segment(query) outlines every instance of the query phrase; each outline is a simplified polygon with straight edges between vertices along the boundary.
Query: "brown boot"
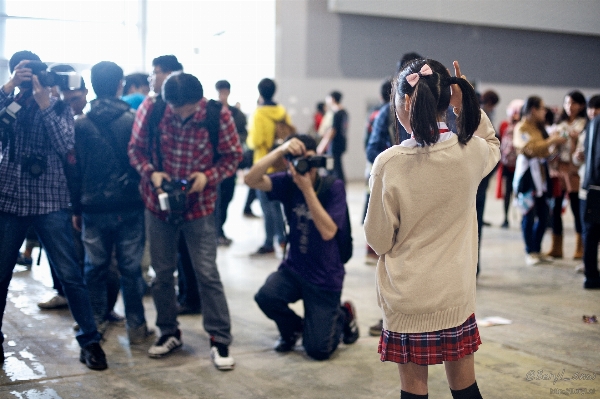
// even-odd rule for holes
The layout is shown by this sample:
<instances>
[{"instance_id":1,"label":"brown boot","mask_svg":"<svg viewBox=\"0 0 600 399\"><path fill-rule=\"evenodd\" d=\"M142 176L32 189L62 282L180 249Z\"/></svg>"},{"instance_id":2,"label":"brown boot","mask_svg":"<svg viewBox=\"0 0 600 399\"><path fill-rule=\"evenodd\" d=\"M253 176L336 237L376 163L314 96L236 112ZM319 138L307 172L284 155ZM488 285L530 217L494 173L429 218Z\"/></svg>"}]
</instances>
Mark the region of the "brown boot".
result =
<instances>
[{"instance_id":1,"label":"brown boot","mask_svg":"<svg viewBox=\"0 0 600 399\"><path fill-rule=\"evenodd\" d=\"M573 257L574 260L579 260L583 259L583 246L582 237L580 233L576 234L576 248Z\"/></svg>"},{"instance_id":2,"label":"brown boot","mask_svg":"<svg viewBox=\"0 0 600 399\"><path fill-rule=\"evenodd\" d=\"M562 258L563 256L563 236L561 235L557 235L553 234L552 237L552 243L551 250L546 254L545 255L550 257L557 258Z\"/></svg>"}]
</instances>

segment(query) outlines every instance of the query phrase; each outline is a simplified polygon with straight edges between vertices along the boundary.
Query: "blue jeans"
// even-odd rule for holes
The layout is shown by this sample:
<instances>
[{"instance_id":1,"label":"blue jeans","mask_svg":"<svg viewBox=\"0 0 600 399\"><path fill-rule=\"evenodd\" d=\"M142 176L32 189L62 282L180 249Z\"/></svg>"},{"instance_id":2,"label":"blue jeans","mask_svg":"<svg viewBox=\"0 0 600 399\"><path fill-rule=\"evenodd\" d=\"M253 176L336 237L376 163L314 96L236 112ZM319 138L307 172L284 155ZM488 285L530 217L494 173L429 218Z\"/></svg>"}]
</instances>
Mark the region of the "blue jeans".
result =
<instances>
[{"instance_id":1,"label":"blue jeans","mask_svg":"<svg viewBox=\"0 0 600 399\"><path fill-rule=\"evenodd\" d=\"M263 246L269 248L273 248L273 241L275 236L277 236L278 242L282 243L286 241L285 232L285 227L283 219L283 215L280 201L270 201L266 192L259 190L255 191L260 202L263 213L265 228L265 241Z\"/></svg>"},{"instance_id":2,"label":"blue jeans","mask_svg":"<svg viewBox=\"0 0 600 399\"><path fill-rule=\"evenodd\" d=\"M179 224L174 224L162 221L146 209L146 221L150 242L151 264L157 275L152 288L152 293L157 313L156 327L159 327L162 335L173 334L178 330L177 313L177 301L175 291L173 275L177 267L178 246L180 234L184 236L198 284L204 328L209 335L217 342L228 345L232 342L229 310L216 263L217 244L214 214Z\"/></svg>"},{"instance_id":3,"label":"blue jeans","mask_svg":"<svg viewBox=\"0 0 600 399\"><path fill-rule=\"evenodd\" d=\"M267 317L275 321L281 336L286 339L291 338L296 331L303 331L303 345L308 355L317 360L326 360L335 351L339 343L343 330L345 314L340 304L341 292L326 290L307 282L295 274L285 269L281 269L271 274L255 296L255 301ZM302 299L304 304L304 322L288 305Z\"/></svg>"},{"instance_id":4,"label":"blue jeans","mask_svg":"<svg viewBox=\"0 0 600 399\"><path fill-rule=\"evenodd\" d=\"M527 213L523 216L521 224L522 232L525 244L525 249L527 254L534 253L540 253L542 240L547 226L547 222L549 213L549 209L546 197L534 197L534 207Z\"/></svg>"},{"instance_id":5,"label":"blue jeans","mask_svg":"<svg viewBox=\"0 0 600 399\"><path fill-rule=\"evenodd\" d=\"M143 254L145 241L144 218L144 209L119 212L83 213L83 241L85 249L85 277L89 292L95 319L97 324L103 323L109 310L107 300L107 284L113 251L115 249L119 273L127 324L129 331L146 324L144 313L141 288L144 283L142 276L140 263Z\"/></svg>"},{"instance_id":6,"label":"blue jeans","mask_svg":"<svg viewBox=\"0 0 600 399\"><path fill-rule=\"evenodd\" d=\"M0 212L0 306L3 315L5 308L8 288L19 251L29 226L33 226L48 257L55 266L55 271L61 283L73 317L80 327L76 335L79 345L83 347L91 343L96 343L100 341L101 337L96 328L89 294L84 279L83 272L78 262L73 241L71 222L71 213L65 209L42 215L22 216ZM0 344L4 339L0 330Z\"/></svg>"}]
</instances>

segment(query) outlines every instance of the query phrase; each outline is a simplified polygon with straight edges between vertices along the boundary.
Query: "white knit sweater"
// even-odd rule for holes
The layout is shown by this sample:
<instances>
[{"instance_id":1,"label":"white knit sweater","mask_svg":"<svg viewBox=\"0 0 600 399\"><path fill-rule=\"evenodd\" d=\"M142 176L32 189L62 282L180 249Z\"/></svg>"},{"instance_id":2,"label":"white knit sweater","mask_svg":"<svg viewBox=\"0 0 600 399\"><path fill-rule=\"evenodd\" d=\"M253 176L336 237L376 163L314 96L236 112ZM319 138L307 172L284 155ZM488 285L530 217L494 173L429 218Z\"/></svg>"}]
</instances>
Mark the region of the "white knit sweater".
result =
<instances>
[{"instance_id":1,"label":"white knit sweater","mask_svg":"<svg viewBox=\"0 0 600 399\"><path fill-rule=\"evenodd\" d=\"M477 251L477 226L475 200L478 184L496 165L500 157L499 142L494 133L494 128L485 113L481 111L481 122L473 138L465 145L459 144L457 136L431 146L411 148L394 146L380 154L375 161L370 178L371 195L364 227L367 242L380 256L377 268L378 303L383 312L384 328L395 332L410 333L435 331L461 325L475 310L475 298Z\"/></svg>"}]
</instances>

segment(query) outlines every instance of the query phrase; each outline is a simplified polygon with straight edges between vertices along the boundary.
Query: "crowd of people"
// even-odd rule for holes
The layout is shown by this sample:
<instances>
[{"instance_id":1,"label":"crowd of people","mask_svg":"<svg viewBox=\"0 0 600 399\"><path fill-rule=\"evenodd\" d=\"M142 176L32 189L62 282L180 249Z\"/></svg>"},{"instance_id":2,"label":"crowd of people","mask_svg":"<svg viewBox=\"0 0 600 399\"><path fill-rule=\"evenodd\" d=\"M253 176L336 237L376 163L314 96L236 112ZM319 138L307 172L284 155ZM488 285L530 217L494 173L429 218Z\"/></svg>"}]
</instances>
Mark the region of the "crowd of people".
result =
<instances>
[{"instance_id":1,"label":"crowd of people","mask_svg":"<svg viewBox=\"0 0 600 399\"><path fill-rule=\"evenodd\" d=\"M216 261L217 247L232 245L224 230L239 168L245 170L244 181L250 191L242 215L255 218L249 204L259 198L266 238L253 257L284 253L280 264L254 296L258 307L275 323L280 336L273 349L281 353L294 350L300 339L309 358L327 360L340 344L352 345L359 337L354 304L342 300L343 280L352 245L342 157L348 146L348 116L339 91L331 91L318 106L309 134L297 133L287 109L275 101L276 81L265 77L258 84L258 106L248 120L238 107L229 104L231 84L223 79L215 85L218 100L209 100L199 79L187 73L173 54L154 58L152 75L137 73L125 76L122 67L106 60L91 67L91 85L97 97L87 110L85 81L75 87L47 84L36 68L42 61L32 51L19 51L10 58L11 77L0 89L0 108L6 108L14 120L2 129L2 156L0 163L0 306L3 312L15 262L30 265L35 241L46 251L57 294L39 308L69 307L75 322L81 362L91 369L102 370L109 366L100 342L109 323L117 321L126 325L130 345L148 345L148 357L161 358L182 349L183 340L177 317L186 313L201 313L213 363L218 370L233 370L231 317ZM573 259L583 259L586 289L600 288L597 259L600 236L600 157L597 153L600 95L587 100L578 90L568 93L557 121L539 96L511 101L497 135L491 121L500 97L491 90L479 95L454 63L454 77L440 62L409 52L399 61L394 75L381 83L381 102L369 116L364 140L368 188L363 218L368 263L376 264L377 295L383 318L368 331L379 338L380 360L398 363L403 398L427 398L427 365L444 363L453 398L481 398L475 379L474 354L481 342L473 309L488 180L497 167L498 195L504 199L504 228L508 228L511 200L522 213L521 227L528 266L563 257L562 211L567 200L574 215L576 241ZM148 326L142 301L147 292L153 296L158 332ZM549 222L552 228L552 247L545 253L540 246ZM124 318L113 311L119 290L124 301ZM304 316L297 315L288 305L303 300ZM60 75L75 72L68 64L51 68ZM155 276L149 285L146 277L150 264Z\"/></svg>"}]
</instances>

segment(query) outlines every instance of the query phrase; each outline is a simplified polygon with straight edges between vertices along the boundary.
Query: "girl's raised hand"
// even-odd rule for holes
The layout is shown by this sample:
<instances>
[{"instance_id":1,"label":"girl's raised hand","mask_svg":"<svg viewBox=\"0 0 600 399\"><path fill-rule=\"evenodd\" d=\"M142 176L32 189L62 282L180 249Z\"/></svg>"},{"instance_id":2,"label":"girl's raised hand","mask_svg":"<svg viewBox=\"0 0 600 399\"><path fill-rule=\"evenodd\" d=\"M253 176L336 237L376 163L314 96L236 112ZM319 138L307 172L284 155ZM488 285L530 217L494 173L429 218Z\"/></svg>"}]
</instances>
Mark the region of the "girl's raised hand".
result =
<instances>
[{"instance_id":1,"label":"girl's raised hand","mask_svg":"<svg viewBox=\"0 0 600 399\"><path fill-rule=\"evenodd\" d=\"M457 84L450 85L451 92L450 105L455 108L455 113L459 114L462 103L462 92ZM466 76L462 75L458 61L454 61L453 64L455 73L455 77L459 77L466 80Z\"/></svg>"}]
</instances>

